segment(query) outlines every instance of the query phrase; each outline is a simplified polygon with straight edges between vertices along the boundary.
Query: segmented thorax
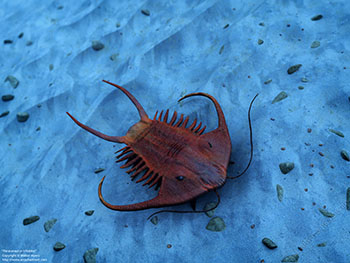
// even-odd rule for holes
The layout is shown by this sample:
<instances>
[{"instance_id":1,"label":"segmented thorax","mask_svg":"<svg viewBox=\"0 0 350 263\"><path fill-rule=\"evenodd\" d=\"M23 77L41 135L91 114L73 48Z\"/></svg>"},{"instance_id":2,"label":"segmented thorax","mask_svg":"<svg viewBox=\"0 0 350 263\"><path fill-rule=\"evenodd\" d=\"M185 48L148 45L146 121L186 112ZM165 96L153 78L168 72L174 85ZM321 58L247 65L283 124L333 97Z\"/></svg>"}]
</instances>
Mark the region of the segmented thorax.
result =
<instances>
[{"instance_id":1,"label":"segmented thorax","mask_svg":"<svg viewBox=\"0 0 350 263\"><path fill-rule=\"evenodd\" d=\"M134 178L143 171L145 171L144 175L135 182L147 181L143 185L149 184L151 187L157 184L160 185L162 176L169 178L173 176L180 181L186 179L192 174L197 177L202 178L202 187L208 190L222 184L225 178L220 179L219 182L211 182L210 173L215 180L213 174L218 172L209 170L217 168L209 166L212 165L208 163L204 152L198 151L197 147L200 143L200 136L204 131L206 127L201 127L202 123L197 124L197 120L187 127L189 117L184 118L183 113L177 121L177 112L175 111L170 121L168 121L168 116L169 110L167 110L163 119L163 110L158 117L158 111L152 121L148 123L140 121L130 128L126 136L129 140L128 145L120 150L123 152L117 156L117 162L126 160L126 163L120 168L131 167L127 172ZM187 163L198 164L194 167L188 167ZM192 159L192 163L187 161ZM202 172L203 176L199 176Z\"/></svg>"}]
</instances>

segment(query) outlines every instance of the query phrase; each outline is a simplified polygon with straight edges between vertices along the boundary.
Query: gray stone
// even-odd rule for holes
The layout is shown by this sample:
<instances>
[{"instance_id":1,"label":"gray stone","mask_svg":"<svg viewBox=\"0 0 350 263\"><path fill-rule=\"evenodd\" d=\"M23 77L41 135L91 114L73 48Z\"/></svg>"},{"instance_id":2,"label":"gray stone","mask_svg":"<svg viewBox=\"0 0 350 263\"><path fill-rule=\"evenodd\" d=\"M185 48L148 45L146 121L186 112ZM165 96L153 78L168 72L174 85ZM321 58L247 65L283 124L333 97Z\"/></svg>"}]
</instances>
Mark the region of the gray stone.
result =
<instances>
[{"instance_id":1,"label":"gray stone","mask_svg":"<svg viewBox=\"0 0 350 263\"><path fill-rule=\"evenodd\" d=\"M294 163L292 162L283 162L285 163L280 163L279 166L280 169L283 174L287 174L288 173L294 169Z\"/></svg>"},{"instance_id":2,"label":"gray stone","mask_svg":"<svg viewBox=\"0 0 350 263\"><path fill-rule=\"evenodd\" d=\"M217 232L223 231L226 227L226 226L223 219L219 217L213 217L209 222L206 227L207 230Z\"/></svg>"},{"instance_id":3,"label":"gray stone","mask_svg":"<svg viewBox=\"0 0 350 263\"><path fill-rule=\"evenodd\" d=\"M63 243L59 242L56 242L53 248L55 251L59 251L65 248L66 247Z\"/></svg>"},{"instance_id":4,"label":"gray stone","mask_svg":"<svg viewBox=\"0 0 350 263\"><path fill-rule=\"evenodd\" d=\"M96 263L96 255L99 249L97 248L92 248L94 249L90 249L85 252L83 256L84 260L85 263Z\"/></svg>"},{"instance_id":5,"label":"gray stone","mask_svg":"<svg viewBox=\"0 0 350 263\"><path fill-rule=\"evenodd\" d=\"M49 232L53 226L57 221L57 219L53 218L55 219L48 220L48 221L44 223L44 228L46 232Z\"/></svg>"},{"instance_id":6,"label":"gray stone","mask_svg":"<svg viewBox=\"0 0 350 263\"><path fill-rule=\"evenodd\" d=\"M273 104L282 100L288 97L287 93L283 91L281 92L276 96L272 102L272 104Z\"/></svg>"},{"instance_id":7,"label":"gray stone","mask_svg":"<svg viewBox=\"0 0 350 263\"><path fill-rule=\"evenodd\" d=\"M18 112L17 114L17 118L18 122L26 122L28 120L29 116L30 115L26 112Z\"/></svg>"},{"instance_id":8,"label":"gray stone","mask_svg":"<svg viewBox=\"0 0 350 263\"><path fill-rule=\"evenodd\" d=\"M263 244L270 249L274 249L278 247L277 246L271 239L267 238L263 238L262 241Z\"/></svg>"},{"instance_id":9,"label":"gray stone","mask_svg":"<svg viewBox=\"0 0 350 263\"><path fill-rule=\"evenodd\" d=\"M25 218L23 221L23 225L26 225L31 224L39 220L41 218L38 216L30 216L32 217Z\"/></svg>"},{"instance_id":10,"label":"gray stone","mask_svg":"<svg viewBox=\"0 0 350 263\"><path fill-rule=\"evenodd\" d=\"M8 81L13 88L17 88L17 87L19 84L19 82L16 77L12 76L13 75L8 75L5 80L6 83Z\"/></svg>"}]
</instances>

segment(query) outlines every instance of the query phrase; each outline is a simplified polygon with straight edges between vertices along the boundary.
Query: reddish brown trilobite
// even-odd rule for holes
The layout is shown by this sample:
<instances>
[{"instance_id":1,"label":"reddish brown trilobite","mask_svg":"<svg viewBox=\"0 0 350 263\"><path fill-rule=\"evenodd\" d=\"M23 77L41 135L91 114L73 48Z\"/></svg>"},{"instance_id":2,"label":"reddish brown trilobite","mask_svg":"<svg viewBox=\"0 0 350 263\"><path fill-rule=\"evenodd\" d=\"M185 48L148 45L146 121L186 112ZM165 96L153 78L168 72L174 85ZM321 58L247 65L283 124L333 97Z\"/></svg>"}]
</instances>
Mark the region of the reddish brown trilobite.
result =
<instances>
[{"instance_id":1,"label":"reddish brown trilobite","mask_svg":"<svg viewBox=\"0 0 350 263\"><path fill-rule=\"evenodd\" d=\"M206 127L202 127L202 123L197 124L196 118L187 128L189 117L184 118L183 113L178 120L176 110L168 122L169 109L163 114L162 110L159 115L157 110L153 120L149 119L144 109L134 96L120 86L104 80L103 81L121 90L132 102L138 110L141 120L132 126L125 136L109 136L101 133L79 122L67 112L76 124L91 133L107 141L127 144L124 148L120 149L121 153L117 156L119 162L127 160L121 168L131 167L127 172L133 179L143 171L143 176L135 182L147 181L143 184L152 186L157 185L159 189L158 195L150 200L138 203L126 205L112 205L106 202L101 194L102 184L105 177L103 177L99 185L99 198L104 205L112 210L125 211L132 211L176 205L190 201L207 192L216 189L224 184L227 177L226 173L231 151L231 141L223 112L219 104L214 97L205 93L192 93L182 97L179 101L192 96L203 96L208 98L214 103L218 118L218 127L211 132L203 133Z\"/></svg>"}]
</instances>

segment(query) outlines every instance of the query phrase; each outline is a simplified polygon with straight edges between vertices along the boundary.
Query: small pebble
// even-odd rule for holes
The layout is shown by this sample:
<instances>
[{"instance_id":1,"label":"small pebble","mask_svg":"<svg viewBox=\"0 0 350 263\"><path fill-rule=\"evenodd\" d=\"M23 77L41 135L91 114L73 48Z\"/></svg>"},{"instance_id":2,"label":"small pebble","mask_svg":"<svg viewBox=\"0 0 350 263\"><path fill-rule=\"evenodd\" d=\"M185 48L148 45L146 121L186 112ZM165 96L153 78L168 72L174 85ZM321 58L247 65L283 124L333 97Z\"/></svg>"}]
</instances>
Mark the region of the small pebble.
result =
<instances>
[{"instance_id":1,"label":"small pebble","mask_svg":"<svg viewBox=\"0 0 350 263\"><path fill-rule=\"evenodd\" d=\"M6 83L8 81L13 88L17 88L17 87L19 84L19 82L17 78L11 75L8 75L5 80Z\"/></svg>"},{"instance_id":2,"label":"small pebble","mask_svg":"<svg viewBox=\"0 0 350 263\"><path fill-rule=\"evenodd\" d=\"M99 249L97 248L92 248L94 249L90 249L85 252L83 256L84 260L85 263L96 263L96 255Z\"/></svg>"},{"instance_id":3,"label":"small pebble","mask_svg":"<svg viewBox=\"0 0 350 263\"><path fill-rule=\"evenodd\" d=\"M153 219L149 220L155 225L157 225L159 220L157 216L155 216L151 218Z\"/></svg>"},{"instance_id":4,"label":"small pebble","mask_svg":"<svg viewBox=\"0 0 350 263\"><path fill-rule=\"evenodd\" d=\"M173 246L171 244L167 244L167 248L171 248Z\"/></svg>"},{"instance_id":5,"label":"small pebble","mask_svg":"<svg viewBox=\"0 0 350 263\"><path fill-rule=\"evenodd\" d=\"M52 64L49 65L49 70L52 71L54 69L54 65Z\"/></svg>"},{"instance_id":6,"label":"small pebble","mask_svg":"<svg viewBox=\"0 0 350 263\"><path fill-rule=\"evenodd\" d=\"M259 45L261 45L265 42L261 39L259 39L258 42Z\"/></svg>"},{"instance_id":7,"label":"small pebble","mask_svg":"<svg viewBox=\"0 0 350 263\"><path fill-rule=\"evenodd\" d=\"M22 31L18 36L18 38L22 38L24 34Z\"/></svg>"},{"instance_id":8,"label":"small pebble","mask_svg":"<svg viewBox=\"0 0 350 263\"><path fill-rule=\"evenodd\" d=\"M146 9L142 9L141 12L142 14L146 16L150 16L150 11Z\"/></svg>"},{"instance_id":9,"label":"small pebble","mask_svg":"<svg viewBox=\"0 0 350 263\"><path fill-rule=\"evenodd\" d=\"M310 129L309 127L307 130L308 133L311 133L312 131L311 127Z\"/></svg>"},{"instance_id":10,"label":"small pebble","mask_svg":"<svg viewBox=\"0 0 350 263\"><path fill-rule=\"evenodd\" d=\"M350 187L347 188L346 197L346 209L349 210L350 210Z\"/></svg>"},{"instance_id":11,"label":"small pebble","mask_svg":"<svg viewBox=\"0 0 350 263\"><path fill-rule=\"evenodd\" d=\"M97 174L104 171L106 169L102 168L99 168L95 170L94 173Z\"/></svg>"},{"instance_id":12,"label":"small pebble","mask_svg":"<svg viewBox=\"0 0 350 263\"><path fill-rule=\"evenodd\" d=\"M281 185L277 184L276 187L278 200L281 202L282 202L283 198L284 191Z\"/></svg>"},{"instance_id":13,"label":"small pebble","mask_svg":"<svg viewBox=\"0 0 350 263\"><path fill-rule=\"evenodd\" d=\"M0 118L7 116L9 113L9 111L6 111L0 114Z\"/></svg>"},{"instance_id":14,"label":"small pebble","mask_svg":"<svg viewBox=\"0 0 350 263\"><path fill-rule=\"evenodd\" d=\"M319 208L320 213L326 217L327 217L331 218L335 216L333 213L329 212L326 210L322 208Z\"/></svg>"},{"instance_id":15,"label":"small pebble","mask_svg":"<svg viewBox=\"0 0 350 263\"><path fill-rule=\"evenodd\" d=\"M48 220L48 221L44 223L44 228L46 232L49 232L54 225L57 221L57 220L55 217L54 219Z\"/></svg>"},{"instance_id":16,"label":"small pebble","mask_svg":"<svg viewBox=\"0 0 350 263\"><path fill-rule=\"evenodd\" d=\"M227 24L222 28L225 29L229 27L229 24Z\"/></svg>"},{"instance_id":17,"label":"small pebble","mask_svg":"<svg viewBox=\"0 0 350 263\"><path fill-rule=\"evenodd\" d=\"M36 131L40 131L41 127L40 126L36 128Z\"/></svg>"},{"instance_id":18,"label":"small pebble","mask_svg":"<svg viewBox=\"0 0 350 263\"><path fill-rule=\"evenodd\" d=\"M226 227L226 226L223 219L219 217L213 217L209 222L206 227L207 230L217 232L223 231Z\"/></svg>"},{"instance_id":19,"label":"small pebble","mask_svg":"<svg viewBox=\"0 0 350 263\"><path fill-rule=\"evenodd\" d=\"M116 61L119 55L119 53L115 53L110 56L110 60L115 61Z\"/></svg>"},{"instance_id":20,"label":"small pebble","mask_svg":"<svg viewBox=\"0 0 350 263\"><path fill-rule=\"evenodd\" d=\"M23 225L26 225L31 224L39 220L41 218L38 216L30 216L32 217L25 218L23 221Z\"/></svg>"},{"instance_id":21,"label":"small pebble","mask_svg":"<svg viewBox=\"0 0 350 263\"><path fill-rule=\"evenodd\" d=\"M252 229L256 228L255 227L255 224L253 224L249 227Z\"/></svg>"},{"instance_id":22,"label":"small pebble","mask_svg":"<svg viewBox=\"0 0 350 263\"><path fill-rule=\"evenodd\" d=\"M288 74L292 74L299 70L302 65L303 64L298 64L294 65L289 68L288 68L287 72Z\"/></svg>"},{"instance_id":23,"label":"small pebble","mask_svg":"<svg viewBox=\"0 0 350 263\"><path fill-rule=\"evenodd\" d=\"M316 48L320 46L320 42L318 41L313 41L311 45L311 48Z\"/></svg>"},{"instance_id":24,"label":"small pebble","mask_svg":"<svg viewBox=\"0 0 350 263\"><path fill-rule=\"evenodd\" d=\"M301 77L301 82L306 83L309 81L307 78L303 77L302 79Z\"/></svg>"},{"instance_id":25,"label":"small pebble","mask_svg":"<svg viewBox=\"0 0 350 263\"><path fill-rule=\"evenodd\" d=\"M312 21L317 21L323 18L324 17L320 14L318 15L317 15L311 18Z\"/></svg>"},{"instance_id":26,"label":"small pebble","mask_svg":"<svg viewBox=\"0 0 350 263\"><path fill-rule=\"evenodd\" d=\"M326 246L326 242L321 243L317 244L317 247L325 247Z\"/></svg>"},{"instance_id":27,"label":"small pebble","mask_svg":"<svg viewBox=\"0 0 350 263\"><path fill-rule=\"evenodd\" d=\"M55 251L59 251L65 248L66 247L63 243L59 242L56 242L53 248Z\"/></svg>"},{"instance_id":28,"label":"small pebble","mask_svg":"<svg viewBox=\"0 0 350 263\"><path fill-rule=\"evenodd\" d=\"M301 251L302 251L304 250L300 247L297 248Z\"/></svg>"},{"instance_id":29,"label":"small pebble","mask_svg":"<svg viewBox=\"0 0 350 263\"><path fill-rule=\"evenodd\" d=\"M220 48L219 52L220 56L222 54L224 49L224 45Z\"/></svg>"},{"instance_id":30,"label":"small pebble","mask_svg":"<svg viewBox=\"0 0 350 263\"><path fill-rule=\"evenodd\" d=\"M119 28L121 26L120 23L116 23L116 27Z\"/></svg>"},{"instance_id":31,"label":"small pebble","mask_svg":"<svg viewBox=\"0 0 350 263\"><path fill-rule=\"evenodd\" d=\"M305 88L303 86L299 86L298 88L299 90L303 90Z\"/></svg>"},{"instance_id":32,"label":"small pebble","mask_svg":"<svg viewBox=\"0 0 350 263\"><path fill-rule=\"evenodd\" d=\"M17 114L17 118L18 122L26 122L28 120L29 116L30 115L26 112L18 112Z\"/></svg>"},{"instance_id":33,"label":"small pebble","mask_svg":"<svg viewBox=\"0 0 350 263\"><path fill-rule=\"evenodd\" d=\"M4 44L12 44L14 42L12 40L6 39L8 40L4 40Z\"/></svg>"},{"instance_id":34,"label":"small pebble","mask_svg":"<svg viewBox=\"0 0 350 263\"><path fill-rule=\"evenodd\" d=\"M273 104L282 100L288 97L287 93L283 91L281 92L276 96L272 102L272 104Z\"/></svg>"},{"instance_id":35,"label":"small pebble","mask_svg":"<svg viewBox=\"0 0 350 263\"><path fill-rule=\"evenodd\" d=\"M283 258L281 262L298 262L299 256L298 254L293 254L295 255L290 255Z\"/></svg>"},{"instance_id":36,"label":"small pebble","mask_svg":"<svg viewBox=\"0 0 350 263\"><path fill-rule=\"evenodd\" d=\"M272 82L272 79L268 79L270 80L267 80L263 83L266 85Z\"/></svg>"},{"instance_id":37,"label":"small pebble","mask_svg":"<svg viewBox=\"0 0 350 263\"><path fill-rule=\"evenodd\" d=\"M59 10L61 10L65 7L61 5L56 8Z\"/></svg>"},{"instance_id":38,"label":"small pebble","mask_svg":"<svg viewBox=\"0 0 350 263\"><path fill-rule=\"evenodd\" d=\"M4 95L3 94L2 99L4 102L13 100L14 98L14 96L10 94L6 94L8 95Z\"/></svg>"},{"instance_id":39,"label":"small pebble","mask_svg":"<svg viewBox=\"0 0 350 263\"><path fill-rule=\"evenodd\" d=\"M208 210L216 206L216 203L214 202L210 202L208 203L204 206L204 210ZM213 209L213 210L205 212L205 213L208 217L212 217L214 215L215 211L215 209Z\"/></svg>"},{"instance_id":40,"label":"small pebble","mask_svg":"<svg viewBox=\"0 0 350 263\"><path fill-rule=\"evenodd\" d=\"M265 26L265 25L262 21L261 23L260 21L259 26Z\"/></svg>"},{"instance_id":41,"label":"small pebble","mask_svg":"<svg viewBox=\"0 0 350 263\"><path fill-rule=\"evenodd\" d=\"M96 51L102 50L104 48L104 44L102 42L98 41L92 41L92 48Z\"/></svg>"},{"instance_id":42,"label":"small pebble","mask_svg":"<svg viewBox=\"0 0 350 263\"><path fill-rule=\"evenodd\" d=\"M319 152L319 155L323 157L325 155L321 152Z\"/></svg>"},{"instance_id":43,"label":"small pebble","mask_svg":"<svg viewBox=\"0 0 350 263\"><path fill-rule=\"evenodd\" d=\"M346 161L350 161L350 158L348 153L344 150L342 150L341 153L340 152L342 158Z\"/></svg>"},{"instance_id":44,"label":"small pebble","mask_svg":"<svg viewBox=\"0 0 350 263\"><path fill-rule=\"evenodd\" d=\"M26 42L26 46L30 46L34 43L33 42L29 40L29 41Z\"/></svg>"},{"instance_id":45,"label":"small pebble","mask_svg":"<svg viewBox=\"0 0 350 263\"><path fill-rule=\"evenodd\" d=\"M279 166L280 169L283 174L287 174L288 173L292 170L294 169L294 163L290 162L283 162L285 163L280 163Z\"/></svg>"},{"instance_id":46,"label":"small pebble","mask_svg":"<svg viewBox=\"0 0 350 263\"><path fill-rule=\"evenodd\" d=\"M89 216L93 215L94 211L95 210L87 210L89 211L85 211L85 215Z\"/></svg>"},{"instance_id":47,"label":"small pebble","mask_svg":"<svg viewBox=\"0 0 350 263\"><path fill-rule=\"evenodd\" d=\"M270 249L274 249L278 247L277 246L271 239L267 238L263 238L262 241L263 244Z\"/></svg>"},{"instance_id":48,"label":"small pebble","mask_svg":"<svg viewBox=\"0 0 350 263\"><path fill-rule=\"evenodd\" d=\"M344 134L341 132L333 129L329 129L329 131L341 137L344 137Z\"/></svg>"}]
</instances>

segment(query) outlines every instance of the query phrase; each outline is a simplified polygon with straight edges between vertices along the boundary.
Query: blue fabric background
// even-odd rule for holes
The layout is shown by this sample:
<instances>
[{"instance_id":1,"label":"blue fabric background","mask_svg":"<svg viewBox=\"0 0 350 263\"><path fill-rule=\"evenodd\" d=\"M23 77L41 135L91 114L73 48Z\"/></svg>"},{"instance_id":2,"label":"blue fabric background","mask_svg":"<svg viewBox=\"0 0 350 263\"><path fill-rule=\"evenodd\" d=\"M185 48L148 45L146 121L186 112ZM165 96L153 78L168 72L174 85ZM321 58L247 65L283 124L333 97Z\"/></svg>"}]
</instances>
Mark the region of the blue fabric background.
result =
<instances>
[{"instance_id":1,"label":"blue fabric background","mask_svg":"<svg viewBox=\"0 0 350 263\"><path fill-rule=\"evenodd\" d=\"M16 98L9 102L0 101L0 113L9 110L10 114L0 119L0 212L0 249L33 249L49 262L83 262L82 256L87 249L98 247L97 262L259 262L280 262L286 255L299 254L299 262L350 262L350 211L346 210L346 190L350 185L349 163L340 157L340 150L350 151L349 135L350 57L350 1L213 1L58 1L4 1L0 8L0 95L13 94ZM213 95L220 103L225 114L233 145L231 159L235 164L229 167L228 174L232 176L243 170L249 159L250 150L247 114L249 103L256 93L260 93L252 110L255 152L253 162L247 173L239 179L229 181L219 190L222 202L214 214L225 220L226 228L223 232L210 232L205 228L210 219L204 214L159 214L159 224L155 225L145 219L155 210L122 213L109 210L100 203L97 193L98 182L106 175L103 192L106 199L113 204L127 204L149 199L157 193L130 181L129 176L115 164L113 152L120 148L87 133L75 125L64 112L69 112L81 121L109 135L123 135L139 118L136 109L123 93L101 82L102 78L124 86L139 100L151 118L156 110L168 109L205 121L209 129L215 129L217 121L215 110L209 100L199 97L189 99L180 104L176 101L185 94L202 91ZM278 167L280 162L295 162L295 168L284 176ZM276 250L269 250L260 242L266 236L279 245ZM198 208L215 199L215 195L210 193L198 199ZM40 221L23 227L23 218L39 214ZM43 223L52 218L58 219L51 232L45 233ZM10 74L21 81L16 90L4 79ZM16 113L26 111L31 117L24 123L17 122ZM285 100L272 104L272 100L283 90L289 95ZM286 70L294 64L303 64L297 73L289 75ZM277 200L276 183L284 188L283 202ZM324 206L336 216L328 219L318 211ZM91 49L92 41L101 41L105 47L99 51ZM51 248L58 240L67 246L57 253ZM344 139L332 133L329 129L343 131ZM191 209L188 203L175 208L181 210ZM310 19L320 13L324 17L316 22ZM96 211L90 218L83 213L91 209ZM321 41L318 48L310 48L313 41ZM106 168L101 174L93 173L99 167ZM142 8L150 11L150 17L141 13ZM3 44L4 39L13 39L13 44ZM325 241L326 247L316 246Z\"/></svg>"}]
</instances>

